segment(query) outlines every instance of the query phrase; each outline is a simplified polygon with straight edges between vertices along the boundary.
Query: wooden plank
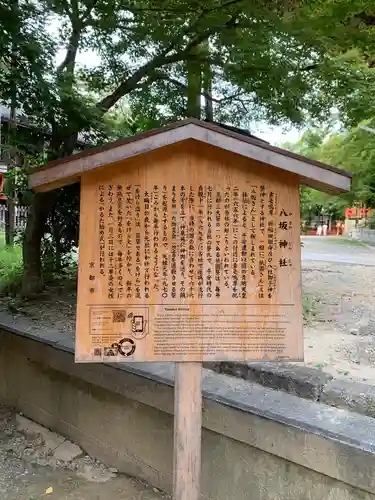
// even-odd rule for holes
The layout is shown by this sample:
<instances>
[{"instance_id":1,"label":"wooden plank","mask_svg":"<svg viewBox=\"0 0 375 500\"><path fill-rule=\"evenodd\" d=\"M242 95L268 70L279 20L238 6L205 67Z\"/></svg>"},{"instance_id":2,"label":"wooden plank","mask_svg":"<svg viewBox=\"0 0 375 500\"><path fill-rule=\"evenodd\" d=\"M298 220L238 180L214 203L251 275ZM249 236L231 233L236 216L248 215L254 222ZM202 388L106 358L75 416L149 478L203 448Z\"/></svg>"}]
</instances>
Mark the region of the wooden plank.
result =
<instances>
[{"instance_id":1,"label":"wooden plank","mask_svg":"<svg viewBox=\"0 0 375 500\"><path fill-rule=\"evenodd\" d=\"M86 174L82 182L80 238L80 249L76 347L76 359L81 362L164 361L214 361L227 360L250 361L256 359L303 360L300 276L299 180L292 175L204 144L184 143L134 159L126 169L120 164Z\"/></svg>"},{"instance_id":2,"label":"wooden plank","mask_svg":"<svg viewBox=\"0 0 375 500\"><path fill-rule=\"evenodd\" d=\"M175 368L175 396L174 419L174 469L173 492L173 500L199 500L200 496L201 454L202 399L201 388L201 381L202 365L198 362L189 362L185 363L176 363Z\"/></svg>"},{"instance_id":3,"label":"wooden plank","mask_svg":"<svg viewBox=\"0 0 375 500\"><path fill-rule=\"evenodd\" d=\"M299 183L317 189L327 192L331 194L346 192L350 190L350 176L345 173L334 168L328 168L322 164L311 162L305 158L298 156L289 155L287 151L257 142L251 139L246 141L237 138L227 134L219 134L213 130L205 130L200 127L193 128L193 138L197 140L263 163L287 172L293 173L299 176Z\"/></svg>"},{"instance_id":4,"label":"wooden plank","mask_svg":"<svg viewBox=\"0 0 375 500\"><path fill-rule=\"evenodd\" d=\"M332 193L346 192L350 189L350 174L331 166L323 164L270 145L250 137L233 132L229 130L197 121L186 121L136 136L76 155L64 160L53 162L30 174L29 179L30 187L36 190L51 190L64 183L65 179L77 178L87 171L155 150L182 141L192 139L210 144L215 146L298 175L300 179L300 183Z\"/></svg>"},{"instance_id":5,"label":"wooden plank","mask_svg":"<svg viewBox=\"0 0 375 500\"><path fill-rule=\"evenodd\" d=\"M32 188L37 192L46 192L61 188L66 186L80 182L81 176L80 174L75 174L75 175L57 179L56 181L52 180L47 184L44 183L39 186L38 185L36 188Z\"/></svg>"},{"instance_id":6,"label":"wooden plank","mask_svg":"<svg viewBox=\"0 0 375 500\"><path fill-rule=\"evenodd\" d=\"M64 185L65 179L81 177L86 172L119 162L125 167L124 160L140 155L186 140L190 135L190 127L193 125L188 125L171 130L165 131L161 129L160 133L150 136L146 136L136 141L127 141L118 145L114 144L111 148L100 149L94 154L86 155L82 154L78 155L73 155L69 161L65 161L61 164L57 162L50 168L41 169L30 174L29 179L29 186L35 190L51 190Z\"/></svg>"}]
</instances>

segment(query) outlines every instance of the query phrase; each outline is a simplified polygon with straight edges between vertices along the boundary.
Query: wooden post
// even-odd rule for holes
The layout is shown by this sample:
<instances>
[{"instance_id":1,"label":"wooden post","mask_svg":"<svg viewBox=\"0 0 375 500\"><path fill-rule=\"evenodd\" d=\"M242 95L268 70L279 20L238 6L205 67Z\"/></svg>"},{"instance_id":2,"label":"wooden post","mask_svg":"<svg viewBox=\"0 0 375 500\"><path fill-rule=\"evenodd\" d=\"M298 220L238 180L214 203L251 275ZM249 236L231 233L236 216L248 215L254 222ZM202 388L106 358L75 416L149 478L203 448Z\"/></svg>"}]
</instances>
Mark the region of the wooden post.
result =
<instances>
[{"instance_id":1,"label":"wooden post","mask_svg":"<svg viewBox=\"0 0 375 500\"><path fill-rule=\"evenodd\" d=\"M201 386L202 362L176 362L175 367L174 423L174 470L173 493L173 500L199 500L200 494L201 454L202 397Z\"/></svg>"}]
</instances>

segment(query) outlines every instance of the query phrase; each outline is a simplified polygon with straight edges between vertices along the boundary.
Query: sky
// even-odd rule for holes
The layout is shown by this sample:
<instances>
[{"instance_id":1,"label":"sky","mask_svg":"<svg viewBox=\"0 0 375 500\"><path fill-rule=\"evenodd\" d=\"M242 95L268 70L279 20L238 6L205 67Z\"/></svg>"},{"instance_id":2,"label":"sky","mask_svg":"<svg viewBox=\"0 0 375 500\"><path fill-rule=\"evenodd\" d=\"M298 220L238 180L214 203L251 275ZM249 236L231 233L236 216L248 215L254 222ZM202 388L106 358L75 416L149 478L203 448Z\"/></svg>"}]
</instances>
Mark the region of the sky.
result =
<instances>
[{"instance_id":1,"label":"sky","mask_svg":"<svg viewBox=\"0 0 375 500\"><path fill-rule=\"evenodd\" d=\"M275 126L273 127L268 126L266 123L262 123L254 127L254 129L250 132L254 135L258 136L274 145L281 145L287 142L295 143L300 139L303 133L303 130L300 130L294 127L290 127L288 128Z\"/></svg>"}]
</instances>

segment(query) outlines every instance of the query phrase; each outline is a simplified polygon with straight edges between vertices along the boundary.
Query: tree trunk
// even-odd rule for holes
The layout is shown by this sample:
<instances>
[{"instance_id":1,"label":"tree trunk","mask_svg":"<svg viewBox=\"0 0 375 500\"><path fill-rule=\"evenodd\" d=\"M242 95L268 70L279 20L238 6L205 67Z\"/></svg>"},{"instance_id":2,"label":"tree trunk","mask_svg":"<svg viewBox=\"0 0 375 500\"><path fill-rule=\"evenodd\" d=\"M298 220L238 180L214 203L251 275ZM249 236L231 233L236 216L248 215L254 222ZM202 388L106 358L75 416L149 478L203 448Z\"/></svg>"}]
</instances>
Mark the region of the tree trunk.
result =
<instances>
[{"instance_id":1,"label":"tree trunk","mask_svg":"<svg viewBox=\"0 0 375 500\"><path fill-rule=\"evenodd\" d=\"M55 272L60 274L61 270L61 258L62 254L61 249L61 227L59 223L55 221L52 225L53 237L55 248Z\"/></svg>"},{"instance_id":2,"label":"tree trunk","mask_svg":"<svg viewBox=\"0 0 375 500\"><path fill-rule=\"evenodd\" d=\"M9 172L17 166L17 159L16 137L17 129L16 112L17 104L17 94L16 77L13 76L11 91L11 95L10 118L8 124L8 143L9 147L8 154L7 169ZM8 180L6 227L6 244L10 246L14 246L15 216L15 185L14 178L11 176ZM17 30L15 30L12 39L11 72L14 76L17 68L17 56L18 34ZM12 7L18 26L20 18L18 0L13 0Z\"/></svg>"},{"instance_id":3,"label":"tree trunk","mask_svg":"<svg viewBox=\"0 0 375 500\"><path fill-rule=\"evenodd\" d=\"M209 49L209 41L203 44L206 59L203 66L203 87L205 99L205 119L209 122L213 122L214 118L213 108L212 93L212 68L209 59L210 54Z\"/></svg>"},{"instance_id":4,"label":"tree trunk","mask_svg":"<svg viewBox=\"0 0 375 500\"><path fill-rule=\"evenodd\" d=\"M201 67L201 63L198 56L199 48L196 48L196 57L193 57L187 61L188 85L188 93L187 112L187 116L199 119L201 118L201 92L202 88Z\"/></svg>"},{"instance_id":5,"label":"tree trunk","mask_svg":"<svg viewBox=\"0 0 375 500\"><path fill-rule=\"evenodd\" d=\"M24 237L23 250L23 262L24 270L21 295L28 297L42 291L44 285L43 281L41 259L41 244L45 229L46 220L57 194L54 191L45 193L36 193L29 208L29 213Z\"/></svg>"},{"instance_id":6,"label":"tree trunk","mask_svg":"<svg viewBox=\"0 0 375 500\"><path fill-rule=\"evenodd\" d=\"M15 218L15 206L13 198L13 189L12 194L8 193L6 201L5 224L5 242L7 246L14 246L14 240Z\"/></svg>"}]
</instances>

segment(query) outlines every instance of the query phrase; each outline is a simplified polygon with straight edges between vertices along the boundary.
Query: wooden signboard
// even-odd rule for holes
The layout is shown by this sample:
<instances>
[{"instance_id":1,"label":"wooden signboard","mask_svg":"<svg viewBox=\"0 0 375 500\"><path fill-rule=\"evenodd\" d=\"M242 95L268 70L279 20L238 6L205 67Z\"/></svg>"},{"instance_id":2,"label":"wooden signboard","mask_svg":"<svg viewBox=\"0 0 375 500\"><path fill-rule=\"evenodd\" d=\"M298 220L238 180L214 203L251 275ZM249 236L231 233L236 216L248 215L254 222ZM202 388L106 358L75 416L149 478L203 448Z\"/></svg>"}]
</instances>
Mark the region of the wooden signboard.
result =
<instances>
[{"instance_id":1,"label":"wooden signboard","mask_svg":"<svg viewBox=\"0 0 375 500\"><path fill-rule=\"evenodd\" d=\"M191 119L51 163L30 175L31 188L49 190L81 179L79 279L76 338L76 360L82 362L175 361L175 414L173 499L178 500L198 500L200 496L201 410L201 362L217 360L303 360L300 252L299 183L330 192L344 192L350 188L350 174L271 146L263 141L210 124Z\"/></svg>"},{"instance_id":2,"label":"wooden signboard","mask_svg":"<svg viewBox=\"0 0 375 500\"><path fill-rule=\"evenodd\" d=\"M76 347L76 360L85 362L112 361L194 361L267 359L272 360L303 360L300 260L299 184L296 176L213 147L191 141L172 146L86 174L82 179L80 241L87 243L80 246Z\"/></svg>"}]
</instances>

